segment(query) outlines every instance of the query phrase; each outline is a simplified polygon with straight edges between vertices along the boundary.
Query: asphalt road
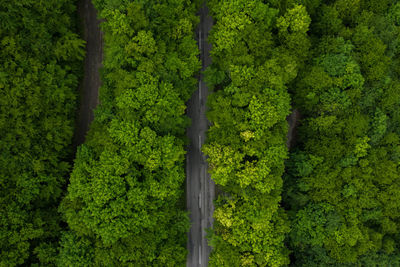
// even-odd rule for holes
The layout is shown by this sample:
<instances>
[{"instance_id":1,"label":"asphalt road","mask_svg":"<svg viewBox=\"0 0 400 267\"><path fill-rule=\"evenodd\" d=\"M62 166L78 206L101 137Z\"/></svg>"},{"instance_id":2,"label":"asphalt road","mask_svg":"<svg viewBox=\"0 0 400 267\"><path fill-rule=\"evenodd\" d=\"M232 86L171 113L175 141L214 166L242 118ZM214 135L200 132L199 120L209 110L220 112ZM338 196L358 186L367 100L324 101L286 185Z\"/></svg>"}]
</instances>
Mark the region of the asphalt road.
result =
<instances>
[{"instance_id":1,"label":"asphalt road","mask_svg":"<svg viewBox=\"0 0 400 267\"><path fill-rule=\"evenodd\" d=\"M286 144L289 150L292 146L293 148L296 143L297 131L297 126L299 125L300 115L299 111L296 109L295 108L289 116L287 116L288 127L289 125L287 136L287 140Z\"/></svg>"},{"instance_id":2,"label":"asphalt road","mask_svg":"<svg viewBox=\"0 0 400 267\"><path fill-rule=\"evenodd\" d=\"M187 130L187 135L190 140L186 157L186 172L187 180L186 197L187 207L190 217L191 227L188 236L188 241L187 246L188 250L187 267L200 266L208 266L208 260L211 249L208 245L205 230L207 228L211 228L213 224L213 214L214 208L213 201L215 197L215 186L208 173L206 159L201 150L205 140L205 134L208 128L209 124L206 118L206 102L208 94L208 90L203 80L203 75L200 76L198 88L187 104L187 112L192 122L191 127ZM207 37L213 23L211 16L209 16L207 7L203 7L200 12L200 24L198 30L198 44L201 52L202 70L211 64L211 60L209 53L211 46L207 41Z\"/></svg>"},{"instance_id":3,"label":"asphalt road","mask_svg":"<svg viewBox=\"0 0 400 267\"><path fill-rule=\"evenodd\" d=\"M92 3L91 0L80 0L78 4L78 13L82 23L83 33L83 37L86 42L86 56L84 62L84 75L79 88L80 97L79 108L77 115L76 126L74 136L74 144L79 145L83 143L90 124L94 117L93 112L94 108L99 104L98 93L101 83L99 70L102 66L103 54L103 34L99 29L100 22L97 18L97 12Z\"/></svg>"}]
</instances>

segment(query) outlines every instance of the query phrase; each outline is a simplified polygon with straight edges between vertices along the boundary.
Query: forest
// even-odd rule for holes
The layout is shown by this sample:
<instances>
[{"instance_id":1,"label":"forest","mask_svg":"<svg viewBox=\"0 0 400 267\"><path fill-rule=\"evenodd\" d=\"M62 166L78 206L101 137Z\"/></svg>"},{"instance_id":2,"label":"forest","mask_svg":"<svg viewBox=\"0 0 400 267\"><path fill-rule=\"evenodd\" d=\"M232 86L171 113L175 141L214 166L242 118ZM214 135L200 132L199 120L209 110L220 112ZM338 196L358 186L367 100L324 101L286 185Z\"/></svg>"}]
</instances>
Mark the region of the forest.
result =
<instances>
[{"instance_id":1,"label":"forest","mask_svg":"<svg viewBox=\"0 0 400 267\"><path fill-rule=\"evenodd\" d=\"M209 165L212 178L223 192L216 201L215 222L210 241L214 249L209 262L213 266L394 266L400 265L399 242L400 181L399 176L399 47L400 3L389 1L339 1L226 1L209 1L215 22L210 40L213 45L213 64L207 71L209 87L214 91L209 100L209 120L213 123L208 132L208 144L203 148L209 157ZM296 144L288 153L285 146L287 127L285 117L295 108L301 115Z\"/></svg>"},{"instance_id":2,"label":"forest","mask_svg":"<svg viewBox=\"0 0 400 267\"><path fill-rule=\"evenodd\" d=\"M310 22L310 18L304 6L294 5L286 10L260 0L222 1L209 1L215 23L209 39L213 46L212 55L213 64L206 72L209 88L214 91L208 99L209 110L208 117L212 124L208 132L208 142L203 149L207 155L212 179L225 192L217 197L214 215L215 223L210 242L214 248L210 260L211 266L281 266L289 263L289 251L284 245L284 239L290 229L287 215L280 205L285 161L288 157L286 146L286 134L288 129L286 118L290 111L290 98L287 85L294 79L303 63L310 44L307 34Z\"/></svg>"},{"instance_id":3,"label":"forest","mask_svg":"<svg viewBox=\"0 0 400 267\"><path fill-rule=\"evenodd\" d=\"M298 132L298 145L291 152L286 168L284 201L292 226L287 241L297 266L399 266L400 224L399 121L400 88L399 71L400 4L396 1L331 1L319 4L310 9L313 21L309 32L313 43L308 60L292 87L293 105L298 108L303 117Z\"/></svg>"},{"instance_id":4,"label":"forest","mask_svg":"<svg viewBox=\"0 0 400 267\"><path fill-rule=\"evenodd\" d=\"M29 263L46 265L54 263L57 253L57 248L62 228L61 217L57 210L67 182L71 165L72 149L71 145L74 126L78 82L81 72L84 53L84 42L79 36L75 18L76 8L74 1L66 0L54 0L40 1L23 0L19 1L1 1L0 8L0 187L0 266L15 266Z\"/></svg>"},{"instance_id":5,"label":"forest","mask_svg":"<svg viewBox=\"0 0 400 267\"><path fill-rule=\"evenodd\" d=\"M183 185L185 180L184 156L185 130L189 122L185 114L185 103L197 87L197 81L194 75L200 68L197 45L194 36L194 28L199 20L195 14L199 6L189 1L162 1L158 4L144 3L140 1L94 1L95 5L104 21L102 28L105 35L105 55L100 92L100 104L95 111L95 118L84 144L78 148L69 182L68 191L59 208L70 230L63 232L60 243L61 247L57 265L64 266L184 266L186 259L186 232L190 226L184 203Z\"/></svg>"},{"instance_id":6,"label":"forest","mask_svg":"<svg viewBox=\"0 0 400 267\"><path fill-rule=\"evenodd\" d=\"M206 0L214 24L207 40L211 43L212 64L203 72L208 89L207 115L210 125L202 150L207 159L209 173L217 188L213 229L207 229L211 253L208 266L301 266L305 267L334 266L400 266L400 0ZM200 19L198 11L205 2L198 0L93 0L104 35L104 57L101 75L100 101L84 143L76 148L72 145L85 49L75 0L22 1L2 1L0 12L0 266L185 266L188 253L187 234L190 227L189 214L185 205L185 157L188 141L186 131L191 123L186 113L188 101L196 90L202 64L196 34ZM299 114L292 141L288 144L288 117L293 111Z\"/></svg>"}]
</instances>

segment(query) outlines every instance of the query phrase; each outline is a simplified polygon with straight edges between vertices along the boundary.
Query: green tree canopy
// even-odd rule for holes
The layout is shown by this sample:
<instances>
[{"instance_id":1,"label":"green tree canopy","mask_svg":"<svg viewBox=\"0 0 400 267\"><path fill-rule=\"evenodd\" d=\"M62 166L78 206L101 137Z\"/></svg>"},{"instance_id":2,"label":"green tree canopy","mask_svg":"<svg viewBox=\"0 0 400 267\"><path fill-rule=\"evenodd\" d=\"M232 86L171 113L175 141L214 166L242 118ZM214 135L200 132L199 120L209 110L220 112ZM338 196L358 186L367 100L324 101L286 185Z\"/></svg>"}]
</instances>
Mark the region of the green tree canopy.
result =
<instances>
[{"instance_id":1,"label":"green tree canopy","mask_svg":"<svg viewBox=\"0 0 400 267\"><path fill-rule=\"evenodd\" d=\"M68 193L60 207L70 228L63 236L61 251L57 262L62 266L183 266L186 261L186 234L189 224L183 201L185 128L189 125L185 114L185 103L196 88L195 73L200 69L199 54L194 37L194 28L198 22L197 5L189 1L159 1L155 3L129 0L125 1L94 1L102 19L106 20L101 24L105 35L105 55L99 106L95 112L95 117L85 143L78 150L68 188Z\"/></svg>"},{"instance_id":2,"label":"green tree canopy","mask_svg":"<svg viewBox=\"0 0 400 267\"><path fill-rule=\"evenodd\" d=\"M289 213L293 221L289 242L294 254L296 266L396 266L400 264L398 249L399 244L400 192L398 150L399 139L398 114L399 105L398 98L399 79L397 74L398 64L398 52L397 42L400 30L393 19L398 4L387 1L347 1L337 0L321 6L322 11L311 24L311 32L316 45L312 51L312 58L297 80L294 93L295 105L299 108L303 118L299 133L300 142L296 150L292 152L288 165L288 175L284 182L289 186L284 200L290 207Z\"/></svg>"},{"instance_id":3,"label":"green tree canopy","mask_svg":"<svg viewBox=\"0 0 400 267\"><path fill-rule=\"evenodd\" d=\"M1 1L0 10L0 163L0 266L30 265L39 263L45 265L53 263L56 255L57 241L60 235L60 219L57 208L70 166L69 162L76 104L76 95L81 62L84 55L84 41L76 34L75 15L75 1L66 0L52 1L23 1Z\"/></svg>"},{"instance_id":4,"label":"green tree canopy","mask_svg":"<svg viewBox=\"0 0 400 267\"><path fill-rule=\"evenodd\" d=\"M263 1L216 1L208 1L215 23L209 39L214 47L211 52L213 63L206 71L206 80L213 91L208 100L209 111L207 115L212 124L207 134L207 143L203 149L208 156L211 177L222 191L217 200L214 216L215 221L210 240L213 249L210 260L210 266L282 266L289 264L288 251L284 244L284 239L289 230L287 218L280 205L284 162L287 157L286 140L287 127L286 118L290 109L290 99L287 86L296 77L298 69L306 58L310 44L307 35L310 18L302 5L293 5L285 12Z\"/></svg>"}]
</instances>

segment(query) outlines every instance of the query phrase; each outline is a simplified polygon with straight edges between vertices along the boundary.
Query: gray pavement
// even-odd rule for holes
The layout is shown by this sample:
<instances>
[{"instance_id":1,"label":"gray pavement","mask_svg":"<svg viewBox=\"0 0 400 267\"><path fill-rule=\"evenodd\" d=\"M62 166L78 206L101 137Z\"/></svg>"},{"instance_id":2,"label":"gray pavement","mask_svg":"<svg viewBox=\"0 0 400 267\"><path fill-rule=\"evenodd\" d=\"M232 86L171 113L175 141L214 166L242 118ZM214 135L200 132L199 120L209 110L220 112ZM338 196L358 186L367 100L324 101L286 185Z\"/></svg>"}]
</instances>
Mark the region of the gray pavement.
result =
<instances>
[{"instance_id":1,"label":"gray pavement","mask_svg":"<svg viewBox=\"0 0 400 267\"><path fill-rule=\"evenodd\" d=\"M186 197L187 207L190 217L191 227L188 236L188 241L187 246L188 250L187 267L200 266L208 266L208 260L211 249L208 245L206 237L205 229L213 227L213 214L214 208L213 201L215 197L215 186L210 177L207 170L207 164L205 156L200 150L205 140L205 136L209 123L206 118L206 102L208 94L208 90L203 80L203 75L200 76L198 88L187 104L187 111L192 123L186 134L190 141L188 148L186 158L186 172L187 180ZM211 17L208 13L208 9L204 6L200 12L200 24L198 30L198 44L201 52L202 70L203 70L212 63L209 54L211 46L207 41L208 34L212 26L213 22Z\"/></svg>"},{"instance_id":2,"label":"gray pavement","mask_svg":"<svg viewBox=\"0 0 400 267\"><path fill-rule=\"evenodd\" d=\"M289 125L287 136L287 140L286 144L289 150L292 146L293 148L296 143L297 131L297 127L299 123L300 118L300 114L298 110L299 109L294 109L287 117L288 127Z\"/></svg>"},{"instance_id":3,"label":"gray pavement","mask_svg":"<svg viewBox=\"0 0 400 267\"><path fill-rule=\"evenodd\" d=\"M103 34L99 29L100 22L97 18L97 11L94 7L91 0L80 0L78 3L78 12L82 25L83 33L83 37L86 42L86 56L84 62L84 74L79 88L80 98L79 109L77 115L76 126L74 134L74 145L76 146L81 144L85 141L85 136L94 117L93 112L94 108L99 104L98 93L101 83L99 70L102 66L103 52Z\"/></svg>"}]
</instances>

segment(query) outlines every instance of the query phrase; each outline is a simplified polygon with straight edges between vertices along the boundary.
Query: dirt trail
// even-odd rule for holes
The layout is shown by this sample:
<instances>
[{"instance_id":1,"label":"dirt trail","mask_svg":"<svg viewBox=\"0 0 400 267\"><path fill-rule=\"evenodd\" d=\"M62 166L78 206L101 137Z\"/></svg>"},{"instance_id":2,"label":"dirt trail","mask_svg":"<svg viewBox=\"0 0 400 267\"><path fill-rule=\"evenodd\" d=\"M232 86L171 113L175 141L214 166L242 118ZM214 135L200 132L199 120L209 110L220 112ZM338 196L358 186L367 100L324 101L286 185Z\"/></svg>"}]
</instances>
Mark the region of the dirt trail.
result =
<instances>
[{"instance_id":1,"label":"dirt trail","mask_svg":"<svg viewBox=\"0 0 400 267\"><path fill-rule=\"evenodd\" d=\"M83 143L85 139L85 136L93 119L93 111L99 102L98 96L99 88L101 84L100 75L99 71L102 65L103 55L103 34L99 29L100 22L97 18L97 11L90 0L80 0L78 3L78 13L82 24L83 32L83 37L86 42L86 56L84 62L84 76L79 87L80 97L79 108L76 123L76 129L74 135L74 144L79 145Z\"/></svg>"}]
</instances>

